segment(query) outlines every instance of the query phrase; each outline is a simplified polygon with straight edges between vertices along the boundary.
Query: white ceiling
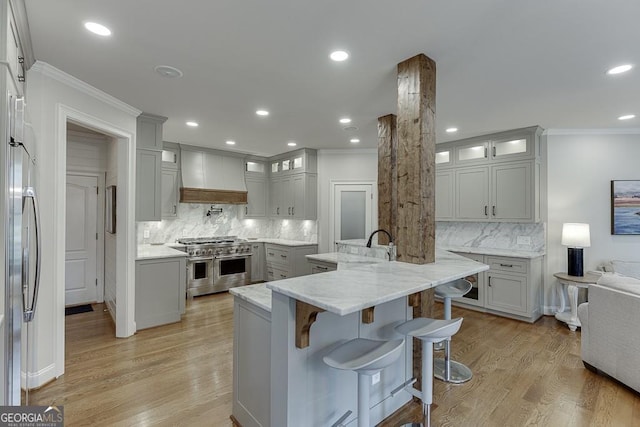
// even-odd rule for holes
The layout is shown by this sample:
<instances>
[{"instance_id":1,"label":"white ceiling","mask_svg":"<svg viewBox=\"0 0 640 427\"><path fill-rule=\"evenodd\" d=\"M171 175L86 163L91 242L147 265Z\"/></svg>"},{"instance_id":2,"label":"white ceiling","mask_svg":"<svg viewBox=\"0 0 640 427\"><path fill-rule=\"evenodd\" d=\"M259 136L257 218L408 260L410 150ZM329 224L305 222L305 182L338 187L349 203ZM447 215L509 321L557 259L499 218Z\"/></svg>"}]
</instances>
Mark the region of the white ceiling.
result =
<instances>
[{"instance_id":1,"label":"white ceiling","mask_svg":"<svg viewBox=\"0 0 640 427\"><path fill-rule=\"evenodd\" d=\"M436 129L438 142L532 125L548 128L640 128L640 1L632 0L267 0L25 0L35 56L143 111L169 117L164 127L164 140L269 155L291 150L285 143L294 139L300 147L323 148L377 147L377 117L396 112L396 64L421 52L437 61ZM106 39L86 32L83 22L96 21L109 27L113 34ZM168 79L153 72L156 65L171 65L185 72L181 79ZM604 75L607 68L624 63L637 65L631 72L613 77ZM327 56L336 47L350 51L350 59L342 63L331 62ZM337 120L346 115L359 130L346 132ZM616 119L622 114L637 114L639 118L623 122ZM444 128L455 125L461 130L455 135L445 134ZM267 118L255 116L258 108L270 110ZM185 126L187 119L201 123L196 129ZM238 142L232 149L223 142L229 138ZM348 143L353 135L362 139L359 145Z\"/></svg>"}]
</instances>

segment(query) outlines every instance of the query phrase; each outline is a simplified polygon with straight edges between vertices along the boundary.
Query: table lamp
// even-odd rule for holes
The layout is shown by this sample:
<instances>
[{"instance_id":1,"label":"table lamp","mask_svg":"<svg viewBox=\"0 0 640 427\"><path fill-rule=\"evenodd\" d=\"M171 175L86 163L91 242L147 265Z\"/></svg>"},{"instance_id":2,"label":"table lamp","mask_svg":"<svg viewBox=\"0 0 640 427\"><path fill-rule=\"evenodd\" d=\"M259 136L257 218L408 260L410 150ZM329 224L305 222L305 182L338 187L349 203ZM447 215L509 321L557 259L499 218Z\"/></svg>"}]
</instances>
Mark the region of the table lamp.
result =
<instances>
[{"instance_id":1,"label":"table lamp","mask_svg":"<svg viewBox=\"0 0 640 427\"><path fill-rule=\"evenodd\" d=\"M583 276L583 248L590 247L590 235L589 224L579 223L563 223L562 236L561 244L568 247L568 274L571 276Z\"/></svg>"}]
</instances>

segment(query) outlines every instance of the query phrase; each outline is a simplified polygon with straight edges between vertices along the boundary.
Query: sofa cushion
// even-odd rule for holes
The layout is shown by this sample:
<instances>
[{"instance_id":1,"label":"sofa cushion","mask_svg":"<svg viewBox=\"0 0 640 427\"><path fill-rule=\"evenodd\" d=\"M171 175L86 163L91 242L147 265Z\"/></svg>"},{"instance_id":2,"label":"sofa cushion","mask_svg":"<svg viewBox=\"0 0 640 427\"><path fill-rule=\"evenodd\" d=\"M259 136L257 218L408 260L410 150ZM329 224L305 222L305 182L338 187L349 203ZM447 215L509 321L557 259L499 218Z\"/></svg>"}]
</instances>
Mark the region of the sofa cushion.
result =
<instances>
[{"instance_id":1,"label":"sofa cushion","mask_svg":"<svg viewBox=\"0 0 640 427\"><path fill-rule=\"evenodd\" d=\"M611 264L613 271L622 275L637 278L635 279L640 279L640 262L612 260Z\"/></svg>"},{"instance_id":2,"label":"sofa cushion","mask_svg":"<svg viewBox=\"0 0 640 427\"><path fill-rule=\"evenodd\" d=\"M626 276L616 273L604 273L600 278L596 284L604 286L615 289L634 294L640 295L640 280L633 277Z\"/></svg>"}]
</instances>

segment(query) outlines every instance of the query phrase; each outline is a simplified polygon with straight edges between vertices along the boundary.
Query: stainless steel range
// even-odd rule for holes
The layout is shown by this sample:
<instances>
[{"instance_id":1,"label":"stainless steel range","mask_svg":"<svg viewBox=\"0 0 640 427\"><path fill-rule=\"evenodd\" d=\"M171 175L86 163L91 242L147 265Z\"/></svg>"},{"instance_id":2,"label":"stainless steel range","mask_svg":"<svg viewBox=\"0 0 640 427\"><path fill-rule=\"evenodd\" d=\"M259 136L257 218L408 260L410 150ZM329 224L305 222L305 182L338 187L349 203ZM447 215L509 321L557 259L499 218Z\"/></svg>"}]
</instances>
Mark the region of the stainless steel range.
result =
<instances>
[{"instance_id":1,"label":"stainless steel range","mask_svg":"<svg viewBox=\"0 0 640 427\"><path fill-rule=\"evenodd\" d=\"M235 236L221 236L223 237L187 238L178 239L177 243L185 245L184 250L188 253L187 264L187 293L189 297L225 291L232 287L246 285L251 283L251 246L245 239L240 239Z\"/></svg>"}]
</instances>

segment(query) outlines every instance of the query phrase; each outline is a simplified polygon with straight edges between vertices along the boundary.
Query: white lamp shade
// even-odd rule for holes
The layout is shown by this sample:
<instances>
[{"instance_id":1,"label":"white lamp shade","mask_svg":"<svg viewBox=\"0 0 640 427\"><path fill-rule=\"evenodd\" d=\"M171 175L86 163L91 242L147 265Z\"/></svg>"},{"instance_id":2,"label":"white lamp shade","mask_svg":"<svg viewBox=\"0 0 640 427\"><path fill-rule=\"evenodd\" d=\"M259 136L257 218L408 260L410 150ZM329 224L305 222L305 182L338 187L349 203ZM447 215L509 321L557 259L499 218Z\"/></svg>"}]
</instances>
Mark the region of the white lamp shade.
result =
<instances>
[{"instance_id":1,"label":"white lamp shade","mask_svg":"<svg viewBox=\"0 0 640 427\"><path fill-rule=\"evenodd\" d=\"M566 246L580 248L590 247L590 233L589 224L581 223L563 223L562 238L561 244Z\"/></svg>"}]
</instances>

